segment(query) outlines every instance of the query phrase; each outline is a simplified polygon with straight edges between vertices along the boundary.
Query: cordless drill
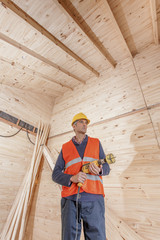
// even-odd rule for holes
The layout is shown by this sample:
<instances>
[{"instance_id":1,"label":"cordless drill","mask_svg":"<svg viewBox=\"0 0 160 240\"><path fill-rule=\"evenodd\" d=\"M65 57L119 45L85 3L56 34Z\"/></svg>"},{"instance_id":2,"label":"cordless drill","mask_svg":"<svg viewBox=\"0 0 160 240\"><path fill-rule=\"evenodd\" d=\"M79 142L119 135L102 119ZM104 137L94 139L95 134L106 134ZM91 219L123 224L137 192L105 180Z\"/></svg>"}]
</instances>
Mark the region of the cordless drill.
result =
<instances>
[{"instance_id":1,"label":"cordless drill","mask_svg":"<svg viewBox=\"0 0 160 240\"><path fill-rule=\"evenodd\" d=\"M94 163L96 166L101 167L99 166L107 162L108 164L112 164L115 163L115 158L113 154L111 152L109 155L108 153L104 159L102 159L96 160L85 164L83 165L81 170L83 170L81 171L88 174L89 172L90 174L89 169L89 165L92 163ZM82 187L83 184L82 183L78 183L77 185L78 187Z\"/></svg>"}]
</instances>

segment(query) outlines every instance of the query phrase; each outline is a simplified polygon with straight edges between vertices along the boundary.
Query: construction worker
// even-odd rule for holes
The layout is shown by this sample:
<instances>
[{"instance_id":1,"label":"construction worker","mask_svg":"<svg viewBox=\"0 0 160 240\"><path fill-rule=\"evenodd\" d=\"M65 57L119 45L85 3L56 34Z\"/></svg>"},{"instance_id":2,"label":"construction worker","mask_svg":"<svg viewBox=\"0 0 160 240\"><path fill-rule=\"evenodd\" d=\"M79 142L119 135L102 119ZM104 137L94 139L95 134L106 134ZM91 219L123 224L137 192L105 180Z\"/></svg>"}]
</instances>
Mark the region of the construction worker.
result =
<instances>
[{"instance_id":1,"label":"construction worker","mask_svg":"<svg viewBox=\"0 0 160 240\"><path fill-rule=\"evenodd\" d=\"M63 145L52 174L52 180L61 185L62 185L61 211L62 227L62 240L79 240L81 233L81 218L83 221L83 227L85 240L106 240L105 227L105 217L104 194L102 179L102 175L108 175L110 171L108 163L103 164L99 167L91 162L98 159L104 159L105 155L100 141L96 138L92 138L86 135L87 129L87 125L91 122L84 113L79 113L73 116L72 125L75 135L71 140ZM84 163L89 163L89 170L90 174L81 171L82 167ZM76 185L81 182L82 184L81 189Z\"/></svg>"}]
</instances>

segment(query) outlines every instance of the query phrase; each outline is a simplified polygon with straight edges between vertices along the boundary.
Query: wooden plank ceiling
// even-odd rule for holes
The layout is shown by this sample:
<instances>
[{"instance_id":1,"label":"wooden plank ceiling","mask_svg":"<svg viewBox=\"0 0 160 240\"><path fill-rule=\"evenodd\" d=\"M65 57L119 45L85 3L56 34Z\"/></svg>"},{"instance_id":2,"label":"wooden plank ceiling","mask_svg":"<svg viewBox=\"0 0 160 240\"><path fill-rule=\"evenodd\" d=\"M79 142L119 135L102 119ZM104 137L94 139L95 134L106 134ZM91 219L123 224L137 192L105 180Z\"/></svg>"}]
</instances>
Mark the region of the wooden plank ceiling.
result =
<instances>
[{"instance_id":1,"label":"wooden plank ceiling","mask_svg":"<svg viewBox=\"0 0 160 240\"><path fill-rule=\"evenodd\" d=\"M160 0L85 0L28 0L24 1L16 0L12 1L8 0L1 0L0 9L0 84L12 86L21 89L25 89L33 92L50 96L54 98L68 91L72 91L78 84L84 84L90 78L95 77L99 79L102 74L111 68L115 68L117 64L128 57L133 58L138 53L150 44L159 44L160 26Z\"/></svg>"}]
</instances>

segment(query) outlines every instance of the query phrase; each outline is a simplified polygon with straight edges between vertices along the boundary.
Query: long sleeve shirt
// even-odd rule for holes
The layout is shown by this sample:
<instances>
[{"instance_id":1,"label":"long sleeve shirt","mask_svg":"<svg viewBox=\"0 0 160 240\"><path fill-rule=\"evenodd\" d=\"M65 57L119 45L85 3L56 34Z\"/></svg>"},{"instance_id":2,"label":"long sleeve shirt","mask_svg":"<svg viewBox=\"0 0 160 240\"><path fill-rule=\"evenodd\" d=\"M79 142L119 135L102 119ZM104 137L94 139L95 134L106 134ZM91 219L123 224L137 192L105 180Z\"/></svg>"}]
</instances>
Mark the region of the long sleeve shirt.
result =
<instances>
[{"instance_id":1,"label":"long sleeve shirt","mask_svg":"<svg viewBox=\"0 0 160 240\"><path fill-rule=\"evenodd\" d=\"M58 157L55 167L53 171L52 176L53 181L61 185L69 187L70 185L70 178L73 176L69 174L66 174L63 172L65 167L65 162L63 158L63 156L62 149ZM76 147L77 150L81 158L83 159L84 153L88 141L88 137L87 134L82 143L78 144L72 137L72 141ZM85 200L93 200L97 198L98 197L97 194L91 194L83 192L81 195L84 201ZM102 165L102 173L99 175L108 175L110 171L110 167L109 167L108 163L106 163ZM103 159L105 158L105 154L101 144L99 141L99 159ZM73 195L66 198L68 198L74 200L77 198L75 197L77 196Z\"/></svg>"}]
</instances>

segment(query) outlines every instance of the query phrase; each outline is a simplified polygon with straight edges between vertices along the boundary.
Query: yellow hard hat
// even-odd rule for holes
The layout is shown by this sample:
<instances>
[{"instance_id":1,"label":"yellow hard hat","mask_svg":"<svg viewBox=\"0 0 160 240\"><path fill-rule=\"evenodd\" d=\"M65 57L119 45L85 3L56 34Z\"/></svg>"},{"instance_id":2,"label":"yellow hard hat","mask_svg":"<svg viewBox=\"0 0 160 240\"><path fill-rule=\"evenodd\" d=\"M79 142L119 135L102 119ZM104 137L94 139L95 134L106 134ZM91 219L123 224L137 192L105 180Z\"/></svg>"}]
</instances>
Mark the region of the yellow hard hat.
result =
<instances>
[{"instance_id":1,"label":"yellow hard hat","mask_svg":"<svg viewBox=\"0 0 160 240\"><path fill-rule=\"evenodd\" d=\"M71 124L72 126L74 122L78 120L83 119L87 120L87 121L89 125L90 121L85 114L81 113L79 113L75 115L72 120L72 124Z\"/></svg>"}]
</instances>

